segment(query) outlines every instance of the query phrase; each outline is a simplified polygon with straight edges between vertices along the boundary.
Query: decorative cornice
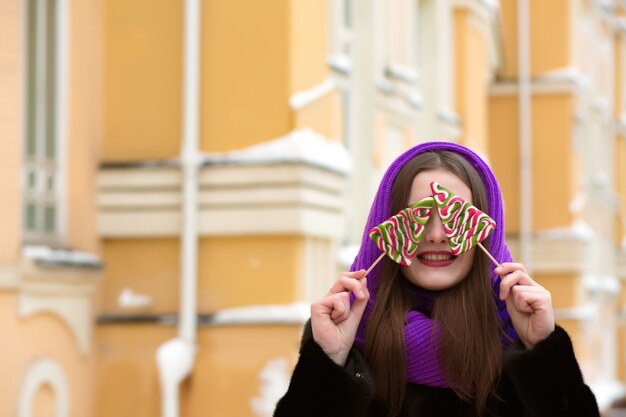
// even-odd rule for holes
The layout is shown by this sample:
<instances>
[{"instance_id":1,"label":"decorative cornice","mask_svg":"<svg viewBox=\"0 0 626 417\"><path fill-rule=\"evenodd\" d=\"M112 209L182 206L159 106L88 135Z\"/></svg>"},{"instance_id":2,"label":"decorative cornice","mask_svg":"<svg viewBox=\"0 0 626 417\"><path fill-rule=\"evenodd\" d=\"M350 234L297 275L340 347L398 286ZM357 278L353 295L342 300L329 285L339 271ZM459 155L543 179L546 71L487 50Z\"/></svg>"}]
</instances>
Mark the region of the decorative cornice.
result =
<instances>
[{"instance_id":1,"label":"decorative cornice","mask_svg":"<svg viewBox=\"0 0 626 417\"><path fill-rule=\"evenodd\" d=\"M545 273L558 272L570 272L582 274L585 272L585 256L590 248L590 242L572 236L559 238L537 237L532 240L532 246L531 258L533 271ZM507 243L512 254L515 260L519 251L519 239L515 237L508 237Z\"/></svg>"},{"instance_id":2,"label":"decorative cornice","mask_svg":"<svg viewBox=\"0 0 626 417\"><path fill-rule=\"evenodd\" d=\"M18 312L21 317L26 318L39 313L49 312L56 315L65 322L75 336L80 352L84 354L88 353L91 347L92 323L92 298L100 277L100 271L96 269L88 269L64 266L56 266L52 267L39 265L31 259L24 259L19 269L18 300Z\"/></svg>"},{"instance_id":3,"label":"decorative cornice","mask_svg":"<svg viewBox=\"0 0 626 417\"><path fill-rule=\"evenodd\" d=\"M199 233L205 236L223 235L298 234L325 237L340 237L342 230L346 176L323 168L300 163L277 163L267 164L215 164L202 166L199 176ZM177 168L160 169L138 168L121 170L111 169L101 169L99 181L99 217L100 231L103 237L121 237L178 236L180 232L181 176Z\"/></svg>"}]
</instances>

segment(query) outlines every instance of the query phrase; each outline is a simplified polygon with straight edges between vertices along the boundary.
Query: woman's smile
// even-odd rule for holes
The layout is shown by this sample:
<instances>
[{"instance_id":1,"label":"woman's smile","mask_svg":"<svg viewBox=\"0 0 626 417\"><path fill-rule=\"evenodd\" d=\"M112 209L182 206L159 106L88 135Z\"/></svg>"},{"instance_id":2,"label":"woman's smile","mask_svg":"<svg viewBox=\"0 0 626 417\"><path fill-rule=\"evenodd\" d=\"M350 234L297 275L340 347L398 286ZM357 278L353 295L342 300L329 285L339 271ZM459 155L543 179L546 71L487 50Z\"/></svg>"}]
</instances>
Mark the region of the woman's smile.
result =
<instances>
[{"instance_id":1,"label":"woman's smile","mask_svg":"<svg viewBox=\"0 0 626 417\"><path fill-rule=\"evenodd\" d=\"M417 249L418 253L409 267L400 268L403 274L410 282L419 287L430 290L440 290L449 288L457 284L465 278L469 272L473 263L474 248L457 256L453 255L442 223L437 210L433 209L425 228L423 237ZM424 170L416 175L413 181L407 205L410 205L426 197L431 195L430 182L435 181L445 185L466 201L472 202L472 193L468 186L459 178L450 172L442 169Z\"/></svg>"},{"instance_id":2,"label":"woman's smile","mask_svg":"<svg viewBox=\"0 0 626 417\"><path fill-rule=\"evenodd\" d=\"M436 268L448 266L452 264L457 257L450 251L426 251L419 253L416 257L419 262L428 267L432 267Z\"/></svg>"}]
</instances>

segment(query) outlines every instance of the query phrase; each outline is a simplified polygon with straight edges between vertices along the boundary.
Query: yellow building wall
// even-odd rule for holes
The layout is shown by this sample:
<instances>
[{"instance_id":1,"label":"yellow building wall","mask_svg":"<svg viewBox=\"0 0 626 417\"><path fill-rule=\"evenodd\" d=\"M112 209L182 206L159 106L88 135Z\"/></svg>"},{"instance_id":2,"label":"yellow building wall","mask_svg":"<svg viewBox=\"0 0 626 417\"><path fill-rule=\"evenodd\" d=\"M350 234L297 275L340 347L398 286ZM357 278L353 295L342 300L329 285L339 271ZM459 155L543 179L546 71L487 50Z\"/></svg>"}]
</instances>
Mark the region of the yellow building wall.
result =
<instances>
[{"instance_id":1,"label":"yellow building wall","mask_svg":"<svg viewBox=\"0 0 626 417\"><path fill-rule=\"evenodd\" d=\"M202 3L203 26L201 53L202 80L201 87L201 149L206 152L222 152L244 147L284 135L291 129L292 123L289 102L291 83L289 47L290 21L290 1L278 0L270 3L244 0L209 0Z\"/></svg>"},{"instance_id":2,"label":"yellow building wall","mask_svg":"<svg viewBox=\"0 0 626 417\"><path fill-rule=\"evenodd\" d=\"M532 121L533 149L532 153L533 165L533 180L532 187L534 191L533 231L539 231L548 229L569 227L573 222L569 206L573 198L571 183L577 181L577 177L572 177L572 157L571 153L573 102L573 97L566 93L551 95L541 95L533 98Z\"/></svg>"},{"instance_id":3,"label":"yellow building wall","mask_svg":"<svg viewBox=\"0 0 626 417\"><path fill-rule=\"evenodd\" d=\"M21 245L21 185L20 174L21 170L22 108L22 45L20 34L22 30L21 15L23 2L16 0L0 2L0 92L0 139L0 215L0 228L2 235L0 242L0 264L17 262Z\"/></svg>"},{"instance_id":4,"label":"yellow building wall","mask_svg":"<svg viewBox=\"0 0 626 417\"><path fill-rule=\"evenodd\" d=\"M329 71L327 61L330 29L329 24L329 8L330 2L315 0L291 0L287 3L290 10L289 18L290 22L289 45L290 75L289 95L293 94L302 90L306 90L323 82L328 75Z\"/></svg>"},{"instance_id":5,"label":"yellow building wall","mask_svg":"<svg viewBox=\"0 0 626 417\"><path fill-rule=\"evenodd\" d=\"M285 379L295 363L301 331L301 325L235 325L202 327L198 331L198 350L193 374L181 385L181 416L189 417L212 416L223 416L254 417L251 407L251 399L262 397L260 373L272 360L285 360ZM100 325L98 331L101 353L98 363L96 417L152 417L160 415L160 404L161 398L155 352L158 346L175 336L176 332L174 327L135 324L117 325Z\"/></svg>"},{"instance_id":6,"label":"yellow building wall","mask_svg":"<svg viewBox=\"0 0 626 417\"><path fill-rule=\"evenodd\" d=\"M614 235L615 244L619 246L626 238L626 136L623 134L617 134L615 138L615 149L614 160L615 168L614 173L615 189L617 193L619 201L619 206L615 220ZM614 90L614 117L617 119L626 115L626 98L624 98L626 82L626 67L623 66L626 62L625 52L626 36L615 36L614 50L615 58L614 84L616 87Z\"/></svg>"},{"instance_id":7,"label":"yellow building wall","mask_svg":"<svg viewBox=\"0 0 626 417\"><path fill-rule=\"evenodd\" d=\"M538 231L571 226L573 218L569 208L572 197L572 181L576 181L571 175L576 166L570 152L573 107L573 98L568 94L535 94L532 100L532 179L533 198L532 231ZM505 202L505 226L508 233L519 233L519 150L518 105L516 96L491 96L490 103L489 129L490 134L489 149L493 168L501 186Z\"/></svg>"},{"instance_id":8,"label":"yellow building wall","mask_svg":"<svg viewBox=\"0 0 626 417\"><path fill-rule=\"evenodd\" d=\"M294 129L312 128L318 133L330 139L343 141L343 117L342 98L337 92L331 92L318 100L301 109L294 111L294 118L295 120Z\"/></svg>"},{"instance_id":9,"label":"yellow building wall","mask_svg":"<svg viewBox=\"0 0 626 417\"><path fill-rule=\"evenodd\" d=\"M512 95L490 97L489 120L489 152L492 168L495 173L501 188L505 205L505 232L514 234L519 232L519 215L520 211L519 194L519 171L520 167L519 154L519 126L517 97Z\"/></svg>"},{"instance_id":10,"label":"yellow building wall","mask_svg":"<svg viewBox=\"0 0 626 417\"><path fill-rule=\"evenodd\" d=\"M463 122L463 129L461 143L483 154L487 153L486 145L487 135L486 129L487 121L487 109L488 105L487 96L487 77L488 69L486 45L487 40L473 21L472 12L466 9L456 9L454 14L455 30L455 60L457 69L455 74L457 111Z\"/></svg>"},{"instance_id":11,"label":"yellow building wall","mask_svg":"<svg viewBox=\"0 0 626 417\"><path fill-rule=\"evenodd\" d=\"M303 236L243 236L241 237L216 237L201 240L199 250L198 310L202 313L208 313L221 309L246 305L271 304L282 304L291 303L302 298L300 281L304 279L301 268L303 255Z\"/></svg>"},{"instance_id":12,"label":"yellow building wall","mask_svg":"<svg viewBox=\"0 0 626 417\"><path fill-rule=\"evenodd\" d=\"M55 315L47 314L39 314L26 318L17 317L18 305L17 294L0 290L0 326L3 335L11 335L3 338L0 359L0 368L3 376L0 380L0 416L17 416L17 406L24 375L33 361L42 358L49 358L59 363L63 369L68 384L70 417L81 417L93 415L95 376L95 356L94 347L86 356L80 353L75 338L65 323ZM50 400L45 393L37 394L35 408L45 410L50 408Z\"/></svg>"},{"instance_id":13,"label":"yellow building wall","mask_svg":"<svg viewBox=\"0 0 626 417\"><path fill-rule=\"evenodd\" d=\"M302 298L302 289L299 283L303 253L303 236L254 236L222 237L200 239L198 257L198 308L200 313L211 313L220 309L246 305L291 303ZM100 312L106 314L149 314L172 313L179 311L180 263L180 247L178 239L110 239L103 243L104 275L101 287ZM127 288L138 294L150 295L153 304L145 308L131 309L121 307L118 302L121 292Z\"/></svg>"},{"instance_id":14,"label":"yellow building wall","mask_svg":"<svg viewBox=\"0 0 626 417\"><path fill-rule=\"evenodd\" d=\"M103 25L104 47L104 121L102 154L104 161L126 161L171 158L179 154L182 132L182 83L183 1L154 2L150 0L108 0L103 2L104 21Z\"/></svg>"},{"instance_id":15,"label":"yellow building wall","mask_svg":"<svg viewBox=\"0 0 626 417\"><path fill-rule=\"evenodd\" d=\"M549 1L537 0L529 0L530 38L530 70L532 75L537 75L545 72L568 67L572 61L572 55L570 41L572 4L571 0L553 0ZM515 78L518 73L518 49L517 0L500 0L500 6L502 22L501 28L502 32L503 50L505 51L504 64L501 74L504 78Z\"/></svg>"},{"instance_id":16,"label":"yellow building wall","mask_svg":"<svg viewBox=\"0 0 626 417\"><path fill-rule=\"evenodd\" d=\"M616 357L616 378L623 383L626 383L626 323L622 322L618 323L617 330L617 340Z\"/></svg>"},{"instance_id":17,"label":"yellow building wall","mask_svg":"<svg viewBox=\"0 0 626 417\"><path fill-rule=\"evenodd\" d=\"M297 126L302 127L304 123L331 137L337 137L337 128L330 119L337 101L330 99L317 105L322 116L321 120L304 114L297 122L289 104L291 94L320 85L328 75L326 60L328 41L328 4L312 0L281 0L270 3L235 0L228 1L210 0L202 3L200 106L201 119L200 146L204 152L222 152L245 147L282 136ZM124 161L171 158L179 154L182 132L182 60L183 2L154 3L144 0L132 2L113 0L105 3L104 35L105 39L104 67L105 75L103 157L105 161Z\"/></svg>"},{"instance_id":18,"label":"yellow building wall","mask_svg":"<svg viewBox=\"0 0 626 417\"><path fill-rule=\"evenodd\" d=\"M105 264L100 293L100 312L107 314L124 314L172 313L178 311L179 299L180 265L179 267L180 247L178 239L109 239L104 241L102 248L103 259ZM120 293L126 288L131 289L134 293L149 295L152 299L152 305L135 311L122 308L118 302Z\"/></svg>"},{"instance_id":19,"label":"yellow building wall","mask_svg":"<svg viewBox=\"0 0 626 417\"><path fill-rule=\"evenodd\" d=\"M96 185L96 177L100 156L103 123L102 112L102 86L103 74L101 45L102 41L102 5L99 0L92 0L88 2L71 2L72 29L71 44L70 80L71 86L69 101L71 108L69 112L70 116L69 133L67 148L67 236L66 246L93 252L99 252L99 237L97 228Z\"/></svg>"},{"instance_id":20,"label":"yellow building wall","mask_svg":"<svg viewBox=\"0 0 626 417\"><path fill-rule=\"evenodd\" d=\"M580 292L582 288L582 283L580 274L571 272L571 273L566 272L544 273L538 271L533 273L533 279L545 288L551 293L553 307L556 309L569 309L578 307L582 302Z\"/></svg>"},{"instance_id":21,"label":"yellow building wall","mask_svg":"<svg viewBox=\"0 0 626 417\"><path fill-rule=\"evenodd\" d=\"M616 246L620 246L626 239L626 137L618 136L615 139L615 152L614 156L615 170L615 189L619 200L619 204L615 220L614 235L614 242Z\"/></svg>"}]
</instances>

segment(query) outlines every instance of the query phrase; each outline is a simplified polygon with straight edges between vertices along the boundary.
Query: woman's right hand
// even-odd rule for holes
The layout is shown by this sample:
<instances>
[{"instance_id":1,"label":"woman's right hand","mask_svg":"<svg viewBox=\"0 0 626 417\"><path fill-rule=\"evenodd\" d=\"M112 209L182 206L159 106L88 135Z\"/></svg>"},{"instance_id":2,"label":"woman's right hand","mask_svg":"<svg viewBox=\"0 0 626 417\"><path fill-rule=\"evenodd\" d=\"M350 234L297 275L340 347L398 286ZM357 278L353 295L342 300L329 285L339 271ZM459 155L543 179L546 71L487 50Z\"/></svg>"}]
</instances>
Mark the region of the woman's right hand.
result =
<instances>
[{"instance_id":1,"label":"woman's right hand","mask_svg":"<svg viewBox=\"0 0 626 417\"><path fill-rule=\"evenodd\" d=\"M366 285L365 270L344 273L333 285L326 296L311 305L311 321L313 337L316 342L331 359L340 366L344 366L349 352L353 344L358 326L369 297L369 293ZM350 306L350 295L351 291L356 299Z\"/></svg>"}]
</instances>

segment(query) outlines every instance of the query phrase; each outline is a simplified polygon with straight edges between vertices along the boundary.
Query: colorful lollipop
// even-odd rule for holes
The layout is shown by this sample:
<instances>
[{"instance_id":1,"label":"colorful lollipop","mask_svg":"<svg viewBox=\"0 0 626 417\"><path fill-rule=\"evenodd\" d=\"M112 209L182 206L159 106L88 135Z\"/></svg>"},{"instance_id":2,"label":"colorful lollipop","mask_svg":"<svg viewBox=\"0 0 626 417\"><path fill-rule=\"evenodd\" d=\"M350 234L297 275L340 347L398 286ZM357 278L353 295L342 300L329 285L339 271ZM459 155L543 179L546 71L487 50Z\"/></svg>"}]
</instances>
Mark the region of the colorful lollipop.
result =
<instances>
[{"instance_id":1,"label":"colorful lollipop","mask_svg":"<svg viewBox=\"0 0 626 417\"><path fill-rule=\"evenodd\" d=\"M411 260L415 255L419 243L423 236L426 224L430 216L434 201L432 197L426 197L409 207L404 209L369 231L369 236L383 253L370 269L386 254L394 261L404 266L411 265Z\"/></svg>"},{"instance_id":2,"label":"colorful lollipop","mask_svg":"<svg viewBox=\"0 0 626 417\"><path fill-rule=\"evenodd\" d=\"M454 194L447 188L436 182L431 182L431 188L434 200L453 254L457 255L466 251L477 245L498 265L498 263L486 250L480 243L485 240L496 227L496 223L491 217L460 197Z\"/></svg>"}]
</instances>

